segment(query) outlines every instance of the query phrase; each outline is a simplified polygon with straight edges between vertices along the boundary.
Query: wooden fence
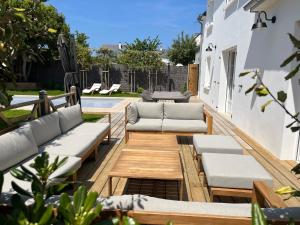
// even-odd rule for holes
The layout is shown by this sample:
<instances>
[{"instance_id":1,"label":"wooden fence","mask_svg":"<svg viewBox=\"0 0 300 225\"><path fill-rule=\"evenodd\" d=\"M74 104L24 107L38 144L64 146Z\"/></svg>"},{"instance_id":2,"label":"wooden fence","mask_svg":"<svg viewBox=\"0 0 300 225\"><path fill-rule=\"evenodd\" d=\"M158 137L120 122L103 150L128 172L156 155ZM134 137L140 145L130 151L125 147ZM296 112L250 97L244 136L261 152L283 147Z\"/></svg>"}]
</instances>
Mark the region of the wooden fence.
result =
<instances>
[{"instance_id":1,"label":"wooden fence","mask_svg":"<svg viewBox=\"0 0 300 225\"><path fill-rule=\"evenodd\" d=\"M21 122L31 121L35 119L46 115L56 111L60 108L71 106L76 104L77 102L76 87L73 86L70 93L68 93L52 97L49 97L46 91L43 90L39 92L39 99L15 104L5 108L0 108L0 120L5 124L5 128L0 131L0 135L12 130L18 127ZM7 118L4 113L5 111L17 109L21 109L24 107L29 107L33 106L28 114L11 118ZM63 103L58 105L54 105L53 100L59 99L64 98L67 100Z\"/></svg>"}]
</instances>

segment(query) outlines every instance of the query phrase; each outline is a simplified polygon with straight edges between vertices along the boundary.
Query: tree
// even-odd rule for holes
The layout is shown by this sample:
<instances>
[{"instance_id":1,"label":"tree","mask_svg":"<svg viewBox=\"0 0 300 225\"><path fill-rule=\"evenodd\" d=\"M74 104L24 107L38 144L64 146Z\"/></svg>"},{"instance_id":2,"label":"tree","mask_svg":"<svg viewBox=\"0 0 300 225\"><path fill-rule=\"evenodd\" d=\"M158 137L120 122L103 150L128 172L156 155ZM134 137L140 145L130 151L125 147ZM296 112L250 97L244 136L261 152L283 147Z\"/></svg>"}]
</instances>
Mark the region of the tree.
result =
<instances>
[{"instance_id":1,"label":"tree","mask_svg":"<svg viewBox=\"0 0 300 225\"><path fill-rule=\"evenodd\" d=\"M37 0L27 0L21 1L13 0L9 1L5 0L0 0L0 104L7 106L12 99L7 92L6 86L5 82L15 82L18 74L20 75L28 73L27 64L36 61L42 61L47 57L43 57L47 53L51 52L50 55L54 52L49 51L56 48L57 33L61 31L68 30L68 27L63 25L64 23L64 18L56 14L55 8L45 5L44 3ZM55 18L54 13L57 17Z\"/></svg>"},{"instance_id":2,"label":"tree","mask_svg":"<svg viewBox=\"0 0 300 225\"><path fill-rule=\"evenodd\" d=\"M160 41L158 36L155 37L157 38L152 39L149 37L143 40L141 40L138 38L137 38L132 42L134 43L126 43L126 49L128 50L145 51L157 51L160 45L161 45L161 41Z\"/></svg>"},{"instance_id":3,"label":"tree","mask_svg":"<svg viewBox=\"0 0 300 225\"><path fill-rule=\"evenodd\" d=\"M127 66L129 70L131 87L131 91L135 91L135 73L137 70L148 71L149 85L149 89L151 85L150 79L151 71L155 71L156 75L156 81L157 79L157 72L163 65L161 58L161 55L158 49L161 43L158 36L152 40L149 36L147 39L141 40L137 38L134 42L130 44L126 43L126 48L122 52L118 59L119 63Z\"/></svg>"},{"instance_id":4,"label":"tree","mask_svg":"<svg viewBox=\"0 0 300 225\"><path fill-rule=\"evenodd\" d=\"M177 38L177 39L173 41L173 43L171 47L168 52L168 56L173 63L187 65L193 63L195 59L195 54L199 51L199 47L198 47L196 42L195 37L187 35L187 33L185 36L183 31L180 36L179 34Z\"/></svg>"},{"instance_id":5,"label":"tree","mask_svg":"<svg viewBox=\"0 0 300 225\"><path fill-rule=\"evenodd\" d=\"M89 46L88 41L89 37L84 33L81 33L77 31L75 33L76 51L77 61L79 65L80 65L82 69L87 69L91 66L92 62L92 51Z\"/></svg>"}]
</instances>

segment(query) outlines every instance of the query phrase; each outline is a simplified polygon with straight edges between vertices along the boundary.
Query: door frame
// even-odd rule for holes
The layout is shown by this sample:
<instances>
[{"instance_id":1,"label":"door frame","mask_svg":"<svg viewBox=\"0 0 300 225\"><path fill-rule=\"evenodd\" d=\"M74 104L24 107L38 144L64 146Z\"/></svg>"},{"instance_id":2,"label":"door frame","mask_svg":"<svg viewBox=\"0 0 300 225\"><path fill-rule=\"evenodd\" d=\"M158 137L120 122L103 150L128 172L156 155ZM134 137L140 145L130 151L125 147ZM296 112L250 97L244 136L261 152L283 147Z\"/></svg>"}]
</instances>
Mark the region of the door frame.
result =
<instances>
[{"instance_id":1,"label":"door frame","mask_svg":"<svg viewBox=\"0 0 300 225\"><path fill-rule=\"evenodd\" d=\"M236 71L236 67L237 51L237 47L233 47L224 51L227 57L226 58L227 61L225 67L225 73L227 81L226 85L225 100L225 113L231 117L232 117L233 96L234 91L234 87ZM229 82L229 74L230 72L232 76L232 80L231 84L232 88L231 99L231 108L229 112L228 107L228 100ZM233 65L231 65L232 61L231 53L233 53L234 51L235 55ZM232 68L233 66L233 70Z\"/></svg>"}]
</instances>

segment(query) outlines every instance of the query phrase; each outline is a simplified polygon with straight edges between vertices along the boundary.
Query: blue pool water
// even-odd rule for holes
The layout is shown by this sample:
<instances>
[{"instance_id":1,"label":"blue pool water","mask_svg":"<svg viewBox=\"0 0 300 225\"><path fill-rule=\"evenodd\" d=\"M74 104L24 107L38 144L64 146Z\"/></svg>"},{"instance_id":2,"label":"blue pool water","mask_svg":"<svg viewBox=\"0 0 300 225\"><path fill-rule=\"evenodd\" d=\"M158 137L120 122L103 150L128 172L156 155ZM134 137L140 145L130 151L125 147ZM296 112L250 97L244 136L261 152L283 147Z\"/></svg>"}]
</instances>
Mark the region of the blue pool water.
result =
<instances>
[{"instance_id":1,"label":"blue pool water","mask_svg":"<svg viewBox=\"0 0 300 225\"><path fill-rule=\"evenodd\" d=\"M82 98L81 99L83 108L111 108L113 107L122 101L122 99L103 98L91 97L93 98L84 97ZM29 101L35 100L39 97L33 96L13 96L13 99L11 104L16 104ZM58 105L64 103L65 101L64 97L59 99L53 100L54 105Z\"/></svg>"}]
</instances>

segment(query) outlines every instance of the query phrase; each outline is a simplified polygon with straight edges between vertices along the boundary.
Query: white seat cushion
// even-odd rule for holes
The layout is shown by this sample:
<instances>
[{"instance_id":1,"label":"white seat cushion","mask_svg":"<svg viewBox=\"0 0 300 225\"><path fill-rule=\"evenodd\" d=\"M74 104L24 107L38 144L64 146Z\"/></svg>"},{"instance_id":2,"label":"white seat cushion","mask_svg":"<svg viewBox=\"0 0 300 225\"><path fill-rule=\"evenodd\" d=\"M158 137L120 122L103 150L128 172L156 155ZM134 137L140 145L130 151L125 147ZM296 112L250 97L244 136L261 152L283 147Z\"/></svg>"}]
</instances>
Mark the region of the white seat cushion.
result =
<instances>
[{"instance_id":1,"label":"white seat cushion","mask_svg":"<svg viewBox=\"0 0 300 225\"><path fill-rule=\"evenodd\" d=\"M76 157L73 157L69 156L68 159L64 165L63 165L59 168L49 177L50 181L50 185L52 181L53 182L59 182L65 180L60 177L61 176L71 172L76 172L81 166L81 159ZM31 183L29 182L20 180L14 177L9 173L11 172L7 172L4 176L4 183L3 187L2 192L7 193L15 193L11 185L12 180L13 181L19 185L19 186L28 191L31 191ZM34 163L34 158L33 158L23 164L26 168L35 173L34 169L30 167L30 164ZM52 163L58 155L49 155L49 162ZM59 160L63 160L64 156L59 156Z\"/></svg>"},{"instance_id":2,"label":"white seat cushion","mask_svg":"<svg viewBox=\"0 0 300 225\"><path fill-rule=\"evenodd\" d=\"M37 145L35 141L29 124L27 124L15 130L0 136L0 170L3 171L11 167L24 160L37 153L38 151Z\"/></svg>"},{"instance_id":3,"label":"white seat cushion","mask_svg":"<svg viewBox=\"0 0 300 225\"><path fill-rule=\"evenodd\" d=\"M103 137L103 135L107 133L110 128L110 124L108 123L83 123L78 126L68 131L68 135L76 134L87 135L96 135L97 138Z\"/></svg>"},{"instance_id":4,"label":"white seat cushion","mask_svg":"<svg viewBox=\"0 0 300 225\"><path fill-rule=\"evenodd\" d=\"M164 117L165 119L184 120L203 120L203 115L204 105L201 103L187 103L189 104L183 103L164 103Z\"/></svg>"},{"instance_id":5,"label":"white seat cushion","mask_svg":"<svg viewBox=\"0 0 300 225\"><path fill-rule=\"evenodd\" d=\"M207 131L207 126L205 122L201 120L182 120L168 119L164 119L163 122L162 127L162 131L165 132L185 132L206 133Z\"/></svg>"},{"instance_id":6,"label":"white seat cushion","mask_svg":"<svg viewBox=\"0 0 300 225\"><path fill-rule=\"evenodd\" d=\"M252 189L254 180L258 180L263 181L270 186L272 186L273 182L272 178L268 172L251 156L245 155L226 154L208 153L202 153L202 162L204 170L207 180L209 186L214 187L234 188L245 189Z\"/></svg>"},{"instance_id":7,"label":"white seat cushion","mask_svg":"<svg viewBox=\"0 0 300 225\"><path fill-rule=\"evenodd\" d=\"M234 138L230 136L214 135L203 135L195 134L193 137L193 143L197 152L197 154L208 153L215 153L234 154L238 154L242 155L243 153L243 148L237 142Z\"/></svg>"},{"instance_id":8,"label":"white seat cushion","mask_svg":"<svg viewBox=\"0 0 300 225\"><path fill-rule=\"evenodd\" d=\"M130 131L161 131L162 127L162 120L160 119L151 119L141 118L134 124L130 124L129 122L126 126L126 129Z\"/></svg>"},{"instance_id":9,"label":"white seat cushion","mask_svg":"<svg viewBox=\"0 0 300 225\"><path fill-rule=\"evenodd\" d=\"M192 214L213 215L225 216L240 217L251 217L251 204L238 204L218 203L192 202L168 200L140 195L134 195L133 208L136 212L137 211L163 212L174 213Z\"/></svg>"},{"instance_id":10,"label":"white seat cushion","mask_svg":"<svg viewBox=\"0 0 300 225\"><path fill-rule=\"evenodd\" d=\"M38 146L42 145L60 135L61 135L61 131L59 123L59 119L58 112L54 112L49 115L39 118L30 122L29 123L31 127L33 135Z\"/></svg>"},{"instance_id":11,"label":"white seat cushion","mask_svg":"<svg viewBox=\"0 0 300 225\"><path fill-rule=\"evenodd\" d=\"M81 123L82 123L81 109L79 104L75 105L70 107L64 108L58 110L59 120L60 126L62 133L66 133L68 131Z\"/></svg>"},{"instance_id":12,"label":"white seat cushion","mask_svg":"<svg viewBox=\"0 0 300 225\"><path fill-rule=\"evenodd\" d=\"M82 158L90 148L96 141L98 137L98 134L94 133L95 134L90 133L90 134L83 135L80 133L69 133L69 132L51 141L46 144L39 147L39 151L41 152L45 151L49 153L50 154L69 156L74 156Z\"/></svg>"},{"instance_id":13,"label":"white seat cushion","mask_svg":"<svg viewBox=\"0 0 300 225\"><path fill-rule=\"evenodd\" d=\"M138 111L138 116L141 118L146 119L144 118L151 119L163 119L163 103L159 103L141 102L137 102L135 103Z\"/></svg>"}]
</instances>

